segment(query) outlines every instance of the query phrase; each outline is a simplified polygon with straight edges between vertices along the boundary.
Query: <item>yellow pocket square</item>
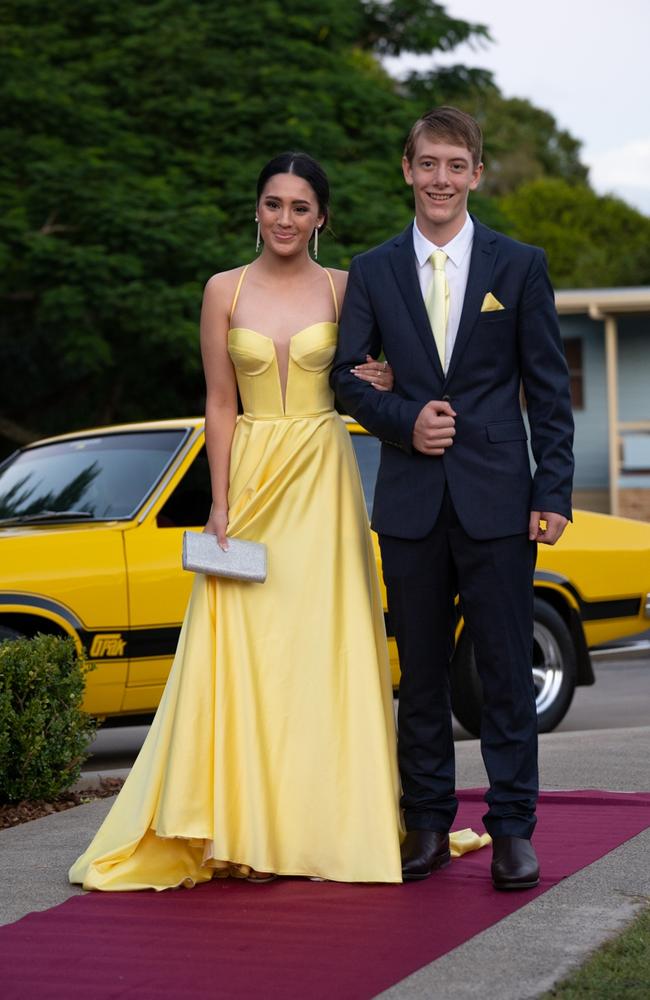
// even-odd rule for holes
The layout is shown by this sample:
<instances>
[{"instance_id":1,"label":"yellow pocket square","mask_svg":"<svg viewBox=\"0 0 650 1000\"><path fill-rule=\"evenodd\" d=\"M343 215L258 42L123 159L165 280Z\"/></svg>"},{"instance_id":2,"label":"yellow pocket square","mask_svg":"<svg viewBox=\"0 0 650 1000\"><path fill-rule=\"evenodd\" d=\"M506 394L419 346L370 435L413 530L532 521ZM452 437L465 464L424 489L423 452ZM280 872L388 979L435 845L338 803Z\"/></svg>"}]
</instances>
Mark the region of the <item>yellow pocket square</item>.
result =
<instances>
[{"instance_id":1,"label":"yellow pocket square","mask_svg":"<svg viewBox=\"0 0 650 1000\"><path fill-rule=\"evenodd\" d=\"M491 311L502 310L505 308L490 291L485 296L481 308L481 312L486 312Z\"/></svg>"}]
</instances>

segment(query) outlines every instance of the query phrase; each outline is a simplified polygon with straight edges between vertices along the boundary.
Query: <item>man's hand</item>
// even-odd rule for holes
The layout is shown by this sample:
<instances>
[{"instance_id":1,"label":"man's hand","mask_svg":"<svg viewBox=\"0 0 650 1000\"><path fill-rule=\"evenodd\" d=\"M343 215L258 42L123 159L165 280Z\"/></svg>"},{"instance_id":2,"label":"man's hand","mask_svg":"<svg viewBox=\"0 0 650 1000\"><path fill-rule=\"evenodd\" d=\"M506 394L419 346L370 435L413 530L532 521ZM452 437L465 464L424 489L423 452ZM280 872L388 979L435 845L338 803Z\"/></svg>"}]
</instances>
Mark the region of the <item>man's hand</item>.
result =
<instances>
[{"instance_id":1,"label":"man's hand","mask_svg":"<svg viewBox=\"0 0 650 1000\"><path fill-rule=\"evenodd\" d=\"M420 412L414 426L412 439L414 448L421 453L434 456L441 456L453 443L453 438L455 434L455 418L456 414L447 401L432 400L426 404Z\"/></svg>"},{"instance_id":2,"label":"man's hand","mask_svg":"<svg viewBox=\"0 0 650 1000\"><path fill-rule=\"evenodd\" d=\"M538 542L550 545L554 545L561 536L568 522L567 518L560 514L553 512L535 511L531 511L529 522L529 540ZM545 523L546 526L540 525L540 521Z\"/></svg>"}]
</instances>

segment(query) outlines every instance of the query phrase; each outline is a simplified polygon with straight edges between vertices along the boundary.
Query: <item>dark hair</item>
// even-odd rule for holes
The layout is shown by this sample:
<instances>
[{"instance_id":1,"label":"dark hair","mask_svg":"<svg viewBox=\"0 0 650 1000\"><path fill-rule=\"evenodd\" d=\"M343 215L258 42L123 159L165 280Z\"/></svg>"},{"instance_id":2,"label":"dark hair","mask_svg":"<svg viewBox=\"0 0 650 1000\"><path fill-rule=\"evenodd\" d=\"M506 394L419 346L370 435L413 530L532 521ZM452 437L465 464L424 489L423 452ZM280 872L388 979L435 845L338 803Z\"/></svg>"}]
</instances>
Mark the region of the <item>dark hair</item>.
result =
<instances>
[{"instance_id":1,"label":"dark hair","mask_svg":"<svg viewBox=\"0 0 650 1000\"><path fill-rule=\"evenodd\" d=\"M274 175L286 173L294 174L308 182L316 197L320 213L325 217L321 229L328 223L330 193L329 182L325 172L319 163L307 154L300 152L285 152L271 159L263 168L259 175L257 182L257 198L258 202L267 183Z\"/></svg>"},{"instance_id":2,"label":"dark hair","mask_svg":"<svg viewBox=\"0 0 650 1000\"><path fill-rule=\"evenodd\" d=\"M447 106L442 106L431 110L420 117L413 125L407 138L404 150L404 157L412 164L417 140L422 132L435 139L440 139L463 145L470 151L474 167L478 166L482 157L482 134L478 122L471 116L455 108Z\"/></svg>"}]
</instances>

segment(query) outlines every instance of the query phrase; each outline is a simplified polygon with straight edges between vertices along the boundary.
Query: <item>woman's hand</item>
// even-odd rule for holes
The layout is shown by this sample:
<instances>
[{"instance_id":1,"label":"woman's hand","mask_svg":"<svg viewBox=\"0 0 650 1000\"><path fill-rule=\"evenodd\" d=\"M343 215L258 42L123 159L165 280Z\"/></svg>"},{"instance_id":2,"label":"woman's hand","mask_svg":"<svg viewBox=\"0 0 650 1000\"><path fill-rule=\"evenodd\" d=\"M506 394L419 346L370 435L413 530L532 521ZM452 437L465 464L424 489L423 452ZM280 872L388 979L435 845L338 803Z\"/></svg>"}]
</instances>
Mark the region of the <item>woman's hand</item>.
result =
<instances>
[{"instance_id":1,"label":"woman's hand","mask_svg":"<svg viewBox=\"0 0 650 1000\"><path fill-rule=\"evenodd\" d=\"M368 354L365 363L354 367L351 371L358 378L371 384L376 390L388 392L392 391L394 384L394 378L392 369L387 361L381 362L375 360Z\"/></svg>"},{"instance_id":2,"label":"woman's hand","mask_svg":"<svg viewBox=\"0 0 650 1000\"><path fill-rule=\"evenodd\" d=\"M208 520L204 528L204 533L212 534L216 536L219 545L223 551L228 551L228 542L226 533L228 524L228 511L216 509L212 507L210 513Z\"/></svg>"}]
</instances>

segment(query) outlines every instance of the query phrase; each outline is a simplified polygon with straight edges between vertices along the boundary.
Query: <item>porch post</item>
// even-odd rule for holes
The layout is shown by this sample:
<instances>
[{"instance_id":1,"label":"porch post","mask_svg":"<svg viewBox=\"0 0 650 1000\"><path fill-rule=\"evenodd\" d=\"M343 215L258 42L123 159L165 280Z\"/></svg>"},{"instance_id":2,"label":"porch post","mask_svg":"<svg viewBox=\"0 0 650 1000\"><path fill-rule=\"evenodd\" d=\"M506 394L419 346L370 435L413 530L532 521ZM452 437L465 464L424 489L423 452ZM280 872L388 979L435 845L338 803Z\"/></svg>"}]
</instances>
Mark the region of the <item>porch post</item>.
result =
<instances>
[{"instance_id":1,"label":"porch post","mask_svg":"<svg viewBox=\"0 0 650 1000\"><path fill-rule=\"evenodd\" d=\"M618 483L619 479L620 457L618 393L618 369L617 346L618 334L616 317L606 313L605 318L605 346L607 387L609 482L610 513L617 516L619 512L619 490Z\"/></svg>"}]
</instances>

